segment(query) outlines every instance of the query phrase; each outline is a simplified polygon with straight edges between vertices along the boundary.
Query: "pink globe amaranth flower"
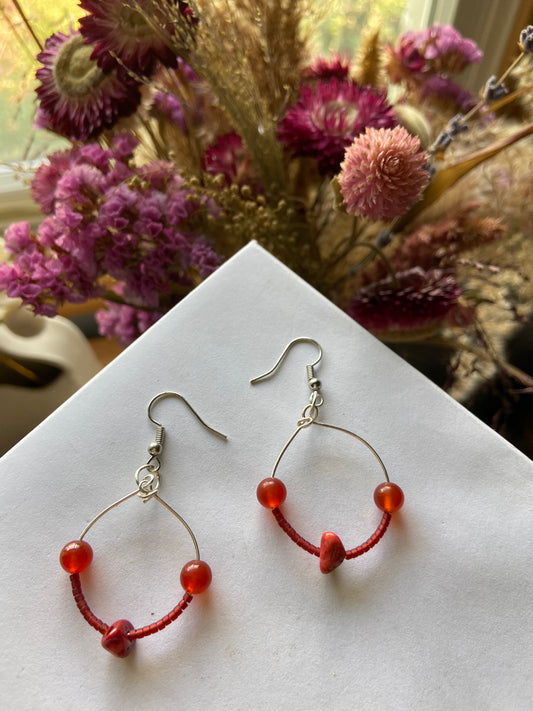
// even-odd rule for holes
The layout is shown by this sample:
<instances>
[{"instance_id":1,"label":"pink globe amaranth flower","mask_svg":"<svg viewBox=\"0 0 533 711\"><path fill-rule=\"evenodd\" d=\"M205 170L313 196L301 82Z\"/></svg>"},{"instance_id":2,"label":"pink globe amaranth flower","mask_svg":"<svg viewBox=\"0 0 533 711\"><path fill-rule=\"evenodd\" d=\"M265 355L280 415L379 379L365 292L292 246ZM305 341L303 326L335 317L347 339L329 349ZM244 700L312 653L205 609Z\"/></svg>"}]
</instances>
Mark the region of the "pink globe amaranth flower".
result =
<instances>
[{"instance_id":1,"label":"pink globe amaranth flower","mask_svg":"<svg viewBox=\"0 0 533 711\"><path fill-rule=\"evenodd\" d=\"M461 291L454 273L436 269L425 271L418 266L395 274L395 280L389 277L359 289L354 296L346 312L367 329L378 332L394 330L414 330L444 323L458 304Z\"/></svg>"},{"instance_id":2,"label":"pink globe amaranth flower","mask_svg":"<svg viewBox=\"0 0 533 711\"><path fill-rule=\"evenodd\" d=\"M58 32L47 39L43 51L36 56L43 66L37 70L36 77L40 82L36 89L40 104L35 123L36 127L49 129L72 140L83 142L95 137L104 129L112 127L120 117L131 115L140 103L139 86L129 78L119 78L115 72L105 74L90 57L91 50L77 31L67 35Z\"/></svg>"},{"instance_id":3,"label":"pink globe amaranth flower","mask_svg":"<svg viewBox=\"0 0 533 711\"><path fill-rule=\"evenodd\" d=\"M173 34L173 25L176 20L178 10L184 22L189 22L192 29L194 23L191 9L187 3L180 0L161 0L157 3L152 0L138 0L139 11L134 5L123 0L81 0L80 6L90 14L80 19L80 30L86 41L93 46L92 57L105 72L111 71L118 64L113 54L117 56L125 67L140 76L151 76L158 62L170 67L176 67L177 56L164 39L165 33L170 39ZM153 23L161 29L160 33L154 31ZM148 22L143 13L151 20Z\"/></svg>"},{"instance_id":4,"label":"pink globe amaranth flower","mask_svg":"<svg viewBox=\"0 0 533 711\"><path fill-rule=\"evenodd\" d=\"M357 138L347 150L337 179L345 207L348 213L375 220L390 220L403 214L413 204L418 201L429 181L429 173L425 166L427 162L427 154L420 150L419 138L411 136L405 128L397 126L391 129L376 129L370 128Z\"/></svg>"},{"instance_id":5,"label":"pink globe amaranth flower","mask_svg":"<svg viewBox=\"0 0 533 711\"><path fill-rule=\"evenodd\" d=\"M343 158L345 150L366 127L383 128L391 128L397 124L393 108L388 104L384 93L369 87L360 87L354 82L348 80L342 81L333 78L328 81L320 81L311 86L303 85L298 101L287 112L278 127L278 139L296 156L316 158L321 174L336 174Z\"/></svg>"}]
</instances>

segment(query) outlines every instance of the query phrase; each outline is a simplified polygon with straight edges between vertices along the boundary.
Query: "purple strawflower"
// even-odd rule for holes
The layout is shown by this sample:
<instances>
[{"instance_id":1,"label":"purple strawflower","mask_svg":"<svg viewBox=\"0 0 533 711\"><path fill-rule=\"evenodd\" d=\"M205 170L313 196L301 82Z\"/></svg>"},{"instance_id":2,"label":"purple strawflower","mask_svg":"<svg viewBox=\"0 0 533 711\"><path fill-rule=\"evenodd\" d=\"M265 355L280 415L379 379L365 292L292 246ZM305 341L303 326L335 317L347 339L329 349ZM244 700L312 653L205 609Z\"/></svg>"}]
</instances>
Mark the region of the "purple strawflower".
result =
<instances>
[{"instance_id":1,"label":"purple strawflower","mask_svg":"<svg viewBox=\"0 0 533 711\"><path fill-rule=\"evenodd\" d=\"M217 137L216 142L206 150L203 156L203 169L210 174L224 176L226 185L248 185L258 192L262 192L262 187L258 175L251 163L250 154L239 135L234 131Z\"/></svg>"},{"instance_id":2,"label":"purple strawflower","mask_svg":"<svg viewBox=\"0 0 533 711\"><path fill-rule=\"evenodd\" d=\"M436 23L424 30L404 32L399 39L395 48L389 47L389 57L388 68L392 81L400 81L404 79L418 81L423 81L429 74L441 74L446 75L459 73L469 65L481 61L482 53L473 40L464 38L453 26Z\"/></svg>"},{"instance_id":3,"label":"purple strawflower","mask_svg":"<svg viewBox=\"0 0 533 711\"><path fill-rule=\"evenodd\" d=\"M305 156L315 158L321 173L327 174L337 173L346 149L365 128L393 128L397 123L393 109L388 103L384 93L369 87L360 87L354 82L348 80L340 81L334 78L328 81L321 81L312 86L302 86L299 100L288 111L280 123L278 133L280 141L296 156Z\"/></svg>"},{"instance_id":4,"label":"purple strawflower","mask_svg":"<svg viewBox=\"0 0 533 711\"><path fill-rule=\"evenodd\" d=\"M329 58L321 57L316 58L313 63L303 70L303 78L307 80L328 80L334 78L340 81L349 80L350 62L349 57L342 57L334 52Z\"/></svg>"},{"instance_id":5,"label":"purple strawflower","mask_svg":"<svg viewBox=\"0 0 533 711\"><path fill-rule=\"evenodd\" d=\"M191 9L188 4L179 0L160 0L156 3L151 0L138 0L135 4L117 0L81 0L80 6L90 14L80 19L80 30L87 43L93 45L92 57L106 73L118 66L113 54L117 56L124 67L141 76L151 76L158 62L170 67L176 67L177 56L169 46L176 20L176 7L181 11L182 22L193 28L194 22ZM154 30L154 25L160 28L159 32ZM128 74L122 70L121 75Z\"/></svg>"},{"instance_id":6,"label":"purple strawflower","mask_svg":"<svg viewBox=\"0 0 533 711\"><path fill-rule=\"evenodd\" d=\"M36 71L36 77L39 81L36 91L40 104L35 123L36 127L49 129L74 141L86 141L99 135L104 129L112 127L120 117L129 116L136 110L140 102L139 86L128 77L119 78L115 71L105 74L90 57L90 51L78 31L69 34L57 33L47 39L43 51L36 56L42 67Z\"/></svg>"}]
</instances>

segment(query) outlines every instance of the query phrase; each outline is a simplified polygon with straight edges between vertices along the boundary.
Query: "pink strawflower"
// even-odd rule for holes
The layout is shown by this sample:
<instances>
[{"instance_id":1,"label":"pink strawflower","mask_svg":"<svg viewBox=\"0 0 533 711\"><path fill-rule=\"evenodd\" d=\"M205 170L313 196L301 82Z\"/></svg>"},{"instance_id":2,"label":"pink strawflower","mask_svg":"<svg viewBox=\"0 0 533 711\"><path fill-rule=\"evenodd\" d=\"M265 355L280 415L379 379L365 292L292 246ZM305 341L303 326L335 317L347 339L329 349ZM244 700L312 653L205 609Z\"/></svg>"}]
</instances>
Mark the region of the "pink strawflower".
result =
<instances>
[{"instance_id":1,"label":"pink strawflower","mask_svg":"<svg viewBox=\"0 0 533 711\"><path fill-rule=\"evenodd\" d=\"M177 56L170 48L164 38L165 34L171 39L173 31L173 24L176 20L176 8L180 10L184 21L192 21L192 11L188 4L179 0L161 0L157 3L152 0L136 0L142 12L135 8L133 3L122 0L81 0L80 6L90 14L80 19L80 30L86 41L93 45L92 57L105 72L111 71L118 64L111 53L115 54L126 68L141 76L151 76L158 62L170 67L176 66ZM153 25L159 26L161 32L154 31Z\"/></svg>"},{"instance_id":2,"label":"pink strawflower","mask_svg":"<svg viewBox=\"0 0 533 711\"><path fill-rule=\"evenodd\" d=\"M458 284L454 273L435 269L425 271L418 266L395 274L395 281L390 277L361 288L354 296L347 311L358 323L372 331L411 330L423 328L444 323L458 305L461 289Z\"/></svg>"},{"instance_id":3,"label":"pink strawflower","mask_svg":"<svg viewBox=\"0 0 533 711\"><path fill-rule=\"evenodd\" d=\"M391 128L397 123L393 109L387 102L385 94L373 88L367 87L360 87L354 82L347 80L342 81L334 78L327 81L322 80L311 86L302 85L299 101L289 109L279 125L278 134L280 140L296 156L308 156L316 159L321 174L333 174L337 172L345 151L355 138L367 127L382 128Z\"/></svg>"},{"instance_id":4,"label":"pink strawflower","mask_svg":"<svg viewBox=\"0 0 533 711\"><path fill-rule=\"evenodd\" d=\"M85 141L98 135L104 129L112 127L120 117L131 115L140 103L140 94L138 85L128 78L118 78L116 72L105 74L90 57L91 50L77 31L69 34L57 33L47 39L43 51L38 54L37 58L43 66L37 70L36 77L40 83L36 90L40 103L36 121L36 127L49 129L74 141Z\"/></svg>"},{"instance_id":5,"label":"pink strawflower","mask_svg":"<svg viewBox=\"0 0 533 711\"><path fill-rule=\"evenodd\" d=\"M429 174L426 168L427 154L420 150L419 138L411 136L405 128L397 126L391 129L367 129L365 133L358 137L346 151L345 158L341 166L338 182L347 212L374 220L390 220L403 214L413 204L419 200L429 181Z\"/></svg>"}]
</instances>

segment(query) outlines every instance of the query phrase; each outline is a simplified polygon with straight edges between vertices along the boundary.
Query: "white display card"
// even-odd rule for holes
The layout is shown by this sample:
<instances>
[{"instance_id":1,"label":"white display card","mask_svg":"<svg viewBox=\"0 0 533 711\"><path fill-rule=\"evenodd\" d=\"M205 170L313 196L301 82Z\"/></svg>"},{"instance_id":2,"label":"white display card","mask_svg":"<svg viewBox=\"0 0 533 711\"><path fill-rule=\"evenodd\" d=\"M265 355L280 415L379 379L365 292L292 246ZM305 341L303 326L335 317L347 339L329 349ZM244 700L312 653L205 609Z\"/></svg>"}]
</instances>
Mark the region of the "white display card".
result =
<instances>
[{"instance_id":1,"label":"white display card","mask_svg":"<svg viewBox=\"0 0 533 711\"><path fill-rule=\"evenodd\" d=\"M0 522L3 659L0 669L0 708L19 711L186 709L201 711L319 710L527 710L533 706L533 571L533 463L253 242L223 266L0 460ZM227 443L207 432L178 399L158 401L152 415L167 428L162 458L160 495L189 523L213 572L213 583L173 624L140 641L127 659L117 659L100 647L101 636L81 617L72 597L68 575L58 565L59 550L105 507L135 489L135 471L147 462L156 427L147 418L147 404L157 393L169 390L181 392L209 425L228 435ZM316 358L311 344L294 346L276 376L252 387L248 381L271 368L287 344L301 335L318 340L325 351L316 373L322 382L321 420L351 430L370 442L405 493L405 505L374 549L323 576L317 559L295 545L256 499L256 485L271 473L277 455L295 428L309 397L305 366ZM82 578L85 595L94 613L108 624L125 617L137 627L153 623L170 611L183 595L179 580L181 567L195 555L188 533L157 501L132 498L100 519L86 536L96 558ZM318 546L322 532L331 529L352 549L371 535L382 516L373 501L373 489L384 478L377 461L360 442L341 433L311 426L299 434L283 458L278 474L289 489L284 514L297 531Z\"/></svg>"}]
</instances>

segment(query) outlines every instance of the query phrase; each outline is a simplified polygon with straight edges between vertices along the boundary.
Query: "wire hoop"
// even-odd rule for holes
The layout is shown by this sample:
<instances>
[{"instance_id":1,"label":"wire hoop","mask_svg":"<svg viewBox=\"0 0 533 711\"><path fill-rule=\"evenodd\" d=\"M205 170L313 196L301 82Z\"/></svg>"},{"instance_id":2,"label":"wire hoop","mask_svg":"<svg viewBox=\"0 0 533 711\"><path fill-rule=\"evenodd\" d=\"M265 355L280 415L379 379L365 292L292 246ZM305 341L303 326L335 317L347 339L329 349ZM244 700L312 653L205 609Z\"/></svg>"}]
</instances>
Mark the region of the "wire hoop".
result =
<instances>
[{"instance_id":1,"label":"wire hoop","mask_svg":"<svg viewBox=\"0 0 533 711\"><path fill-rule=\"evenodd\" d=\"M275 478L277 470L282 459L289 447L301 430L306 428L311 425L315 425L344 433L353 437L367 447L379 463L387 482L391 482L387 470L383 461L372 445L365 439L351 431L338 426L316 421L311 413L314 405L307 405L302 414L302 418L298 422L298 426L289 439L281 451L274 465L272 472L270 476Z\"/></svg>"},{"instance_id":2,"label":"wire hoop","mask_svg":"<svg viewBox=\"0 0 533 711\"><path fill-rule=\"evenodd\" d=\"M391 521L391 514L403 505L403 493L399 486L391 482L385 464L373 446L362 437L347 429L334 425L316 421L314 410L315 406L310 404L306 406L296 428L282 449L275 462L271 475L260 483L257 489L257 498L262 505L272 510L273 515L281 529L301 548L320 559L320 569L322 573L329 573L337 567L346 559L351 559L361 556L375 546L384 535ZM279 466L290 445L302 430L314 425L346 434L361 442L372 454L378 462L386 480L374 490L374 502L383 512L381 520L375 531L365 542L354 548L346 550L338 535L328 530L322 536L320 546L314 545L301 536L288 522L280 508L286 497L287 491L284 483L276 475Z\"/></svg>"}]
</instances>

